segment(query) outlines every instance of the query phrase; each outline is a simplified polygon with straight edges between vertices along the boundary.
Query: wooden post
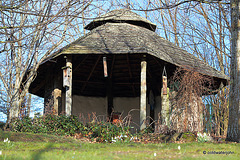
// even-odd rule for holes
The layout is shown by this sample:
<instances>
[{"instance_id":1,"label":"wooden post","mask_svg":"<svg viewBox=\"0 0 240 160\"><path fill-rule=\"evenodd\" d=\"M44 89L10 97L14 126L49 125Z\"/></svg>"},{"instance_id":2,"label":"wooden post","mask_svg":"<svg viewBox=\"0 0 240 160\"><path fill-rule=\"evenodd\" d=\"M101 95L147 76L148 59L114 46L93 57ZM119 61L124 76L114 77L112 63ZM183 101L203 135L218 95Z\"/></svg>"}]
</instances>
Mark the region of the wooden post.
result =
<instances>
[{"instance_id":1,"label":"wooden post","mask_svg":"<svg viewBox=\"0 0 240 160\"><path fill-rule=\"evenodd\" d=\"M147 99L146 94L147 89L146 82L146 75L147 63L144 59L141 63L141 88L140 103L140 130L144 129L145 127L146 129L146 122L145 124L146 118L146 106L147 104L146 97Z\"/></svg>"},{"instance_id":2,"label":"wooden post","mask_svg":"<svg viewBox=\"0 0 240 160\"><path fill-rule=\"evenodd\" d=\"M57 115L59 114L59 108L61 101L60 103L61 95L61 90L57 88L55 88L53 92L53 96L54 100L53 99L54 103L54 114Z\"/></svg>"},{"instance_id":3,"label":"wooden post","mask_svg":"<svg viewBox=\"0 0 240 160\"><path fill-rule=\"evenodd\" d=\"M66 60L66 68L68 69L67 73L67 77L64 78L67 78L68 83L66 84L69 84L65 86L66 90L66 91L65 97L66 96L65 100L66 98L65 103L65 110L66 116L70 116L72 111L72 57L70 56L68 56Z\"/></svg>"},{"instance_id":4,"label":"wooden post","mask_svg":"<svg viewBox=\"0 0 240 160\"><path fill-rule=\"evenodd\" d=\"M162 120L162 124L165 125L169 126L169 108L170 110L169 105L170 107L169 102L170 104L169 99L169 88L167 86L167 78L168 77L164 76L162 78L163 83L163 87L161 91L162 106L161 115Z\"/></svg>"},{"instance_id":5,"label":"wooden post","mask_svg":"<svg viewBox=\"0 0 240 160\"><path fill-rule=\"evenodd\" d=\"M53 102L54 102L53 107L54 111L53 109L54 112L52 113L56 115L60 114L62 110L61 111L62 101L62 91L61 76L61 71L60 73L58 69L57 71L54 72L57 72L54 78L53 96Z\"/></svg>"},{"instance_id":6,"label":"wooden post","mask_svg":"<svg viewBox=\"0 0 240 160\"><path fill-rule=\"evenodd\" d=\"M107 81L106 85L107 83L107 100L108 104L107 107L108 105L108 109L107 112L108 110L108 115L110 119L112 118L111 115L113 111L113 99L112 84L112 80L109 76L108 78Z\"/></svg>"},{"instance_id":7,"label":"wooden post","mask_svg":"<svg viewBox=\"0 0 240 160\"><path fill-rule=\"evenodd\" d=\"M113 107L113 100L112 85L112 73L111 75L112 68L109 68L110 77L109 75L108 77L108 66L107 59L104 55L103 60L104 77L106 78L106 87L107 91L106 89L107 94L106 92L107 100L107 111L109 119L109 120L113 120L112 119L111 115L112 117Z\"/></svg>"}]
</instances>

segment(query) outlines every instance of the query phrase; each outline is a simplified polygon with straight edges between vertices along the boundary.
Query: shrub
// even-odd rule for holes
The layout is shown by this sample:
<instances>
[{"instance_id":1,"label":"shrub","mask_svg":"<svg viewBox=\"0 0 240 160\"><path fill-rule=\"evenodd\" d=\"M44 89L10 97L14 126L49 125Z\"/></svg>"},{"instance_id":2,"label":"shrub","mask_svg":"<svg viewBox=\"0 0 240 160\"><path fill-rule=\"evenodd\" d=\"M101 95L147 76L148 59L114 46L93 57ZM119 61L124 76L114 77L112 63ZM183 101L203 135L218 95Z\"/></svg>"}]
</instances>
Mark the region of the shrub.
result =
<instances>
[{"instance_id":1,"label":"shrub","mask_svg":"<svg viewBox=\"0 0 240 160\"><path fill-rule=\"evenodd\" d=\"M194 133L190 132L184 132L186 133L182 133L180 140L184 141L185 142L192 142L196 141L196 137Z\"/></svg>"},{"instance_id":2,"label":"shrub","mask_svg":"<svg viewBox=\"0 0 240 160\"><path fill-rule=\"evenodd\" d=\"M72 116L68 117L63 115L58 116L56 115L49 115L51 114L40 117L37 117L33 119L32 119L29 117L23 117L22 119L18 119L12 122L11 125L11 130L13 131L20 132L24 132L43 133L50 133L61 135L73 135L76 133L84 130L84 126L83 125L78 119L76 116Z\"/></svg>"},{"instance_id":3,"label":"shrub","mask_svg":"<svg viewBox=\"0 0 240 160\"><path fill-rule=\"evenodd\" d=\"M109 122L99 122L97 123L88 123L87 126L87 133L88 133L87 137L93 139L91 140L96 139L97 142L111 142L116 141L115 139L121 135L126 135L120 140L124 140L123 141L129 137L131 137L131 135L129 131L130 128L128 127L124 127L118 126Z\"/></svg>"},{"instance_id":4,"label":"shrub","mask_svg":"<svg viewBox=\"0 0 240 160\"><path fill-rule=\"evenodd\" d=\"M36 117L32 119L28 117L23 117L22 119L18 119L12 122L10 127L12 131L19 132L23 132L44 133L62 135L67 135L72 136L76 134L80 134L83 136L95 141L100 142L111 142L116 141L116 139L119 141L124 141L130 139L131 135L129 131L130 127L124 127L120 125L116 125L109 122L97 122L87 123L86 126L81 123L78 118L77 116L68 116L62 115L58 116L56 115L52 115L48 114L50 115L45 115L40 117Z\"/></svg>"},{"instance_id":5,"label":"shrub","mask_svg":"<svg viewBox=\"0 0 240 160\"><path fill-rule=\"evenodd\" d=\"M32 131L33 123L32 125L32 120L31 118L26 116L26 117L21 118L23 119L18 119L14 120L11 124L11 127L10 127L12 131L19 132L30 132Z\"/></svg>"}]
</instances>

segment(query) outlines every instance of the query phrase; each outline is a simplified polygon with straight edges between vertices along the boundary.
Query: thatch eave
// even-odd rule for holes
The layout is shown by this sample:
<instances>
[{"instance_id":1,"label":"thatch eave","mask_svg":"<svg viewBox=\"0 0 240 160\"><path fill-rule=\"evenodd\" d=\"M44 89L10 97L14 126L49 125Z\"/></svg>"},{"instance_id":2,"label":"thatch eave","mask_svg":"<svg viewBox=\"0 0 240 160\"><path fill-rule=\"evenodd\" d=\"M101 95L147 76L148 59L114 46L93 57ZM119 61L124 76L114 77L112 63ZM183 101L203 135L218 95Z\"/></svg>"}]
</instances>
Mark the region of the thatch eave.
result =
<instances>
[{"instance_id":1,"label":"thatch eave","mask_svg":"<svg viewBox=\"0 0 240 160\"><path fill-rule=\"evenodd\" d=\"M179 47L161 37L154 32L148 29L137 26L127 23L107 23L94 29L88 33L84 36L71 43L49 56L45 61L39 66L46 69L50 66L57 64L61 61L62 62L60 68L63 66L65 61L64 58L65 55L73 55L75 58L80 57L84 57L85 55L89 55L92 57L90 61L92 63L84 63L83 67L97 62L93 60L99 59L97 57L105 55L111 57L110 55L125 57L129 56L135 59L135 58L139 59L143 55L151 55L149 65L152 61L154 64L149 69L157 70L164 67L165 65L169 67L170 73L171 75L174 71L174 68L180 67L198 72L202 74L213 78L215 82L213 89L219 88L221 81L225 85L227 85L230 78L217 70L198 58ZM86 72L80 74L80 78L86 76L82 74L89 74L86 70L91 70L91 66L88 66L88 68L82 69ZM134 62L135 69L140 64L140 60ZM125 67L126 69L129 68L130 62L126 62ZM80 58L79 61L74 61L77 63L82 60ZM134 74L137 76L137 69ZM50 63L54 61L58 63ZM101 72L98 76L102 76ZM158 72L158 77L161 76ZM100 65L99 68L103 68ZM100 70L96 71L100 73ZM40 76L44 78L44 75ZM156 74L156 71L153 72ZM118 59L121 60L122 58ZM37 81L40 82L41 80ZM125 60L127 59L123 58Z\"/></svg>"},{"instance_id":2,"label":"thatch eave","mask_svg":"<svg viewBox=\"0 0 240 160\"><path fill-rule=\"evenodd\" d=\"M124 49L120 50L115 48L94 48L83 46L72 47L70 46L69 48L64 50L58 54L51 58L52 59L53 59L61 55L88 54L149 54L154 56L157 58L161 59L178 67L181 67L186 69L193 70L202 74L205 75L222 79L230 80L230 78L224 74L223 74L219 71L205 63L205 62L198 60L197 61L192 63L192 65L188 64L190 62L186 62L186 64L180 64L172 57L169 56L163 53L155 52L150 49L143 47L136 48L132 49ZM182 50L182 52L187 52L183 50ZM198 66L202 65L201 66L201 67ZM196 58L195 56L194 59Z\"/></svg>"}]
</instances>

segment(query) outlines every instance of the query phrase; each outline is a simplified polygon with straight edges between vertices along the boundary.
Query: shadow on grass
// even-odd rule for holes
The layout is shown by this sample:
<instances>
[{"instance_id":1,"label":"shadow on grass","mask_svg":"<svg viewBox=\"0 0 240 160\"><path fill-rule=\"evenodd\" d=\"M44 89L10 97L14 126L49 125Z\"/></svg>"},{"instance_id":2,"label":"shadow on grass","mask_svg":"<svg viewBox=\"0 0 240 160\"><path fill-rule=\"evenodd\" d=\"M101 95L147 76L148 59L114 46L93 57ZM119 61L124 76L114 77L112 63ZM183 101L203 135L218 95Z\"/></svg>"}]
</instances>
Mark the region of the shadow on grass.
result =
<instances>
[{"instance_id":1,"label":"shadow on grass","mask_svg":"<svg viewBox=\"0 0 240 160\"><path fill-rule=\"evenodd\" d=\"M33 160L37 160L41 159L41 155L45 152L47 152L51 150L52 150L53 144L52 143L48 143L45 148L37 150L36 150L34 154L33 154L31 159Z\"/></svg>"}]
</instances>

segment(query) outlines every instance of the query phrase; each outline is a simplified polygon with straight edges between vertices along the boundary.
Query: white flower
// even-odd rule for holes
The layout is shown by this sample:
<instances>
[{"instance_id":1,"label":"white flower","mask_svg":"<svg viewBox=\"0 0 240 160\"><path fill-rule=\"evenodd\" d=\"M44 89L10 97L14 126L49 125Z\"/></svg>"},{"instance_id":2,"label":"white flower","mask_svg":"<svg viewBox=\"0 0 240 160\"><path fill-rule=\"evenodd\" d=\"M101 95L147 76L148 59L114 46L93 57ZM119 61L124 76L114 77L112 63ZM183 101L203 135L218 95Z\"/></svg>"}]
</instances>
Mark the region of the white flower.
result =
<instances>
[{"instance_id":1,"label":"white flower","mask_svg":"<svg viewBox=\"0 0 240 160\"><path fill-rule=\"evenodd\" d=\"M4 143L7 142L8 142L8 138L6 138L5 140L4 138Z\"/></svg>"},{"instance_id":2,"label":"white flower","mask_svg":"<svg viewBox=\"0 0 240 160\"><path fill-rule=\"evenodd\" d=\"M113 144L115 142L117 141L114 139L112 139Z\"/></svg>"},{"instance_id":3,"label":"white flower","mask_svg":"<svg viewBox=\"0 0 240 160\"><path fill-rule=\"evenodd\" d=\"M7 142L10 143L10 140Z\"/></svg>"},{"instance_id":4,"label":"white flower","mask_svg":"<svg viewBox=\"0 0 240 160\"><path fill-rule=\"evenodd\" d=\"M211 138L210 134L206 134L205 131L203 134L199 133L196 135L198 135L197 140L198 138L198 142L203 142L212 141L212 136Z\"/></svg>"},{"instance_id":5,"label":"white flower","mask_svg":"<svg viewBox=\"0 0 240 160\"><path fill-rule=\"evenodd\" d=\"M134 137L131 137L130 140L131 141L135 139Z\"/></svg>"},{"instance_id":6,"label":"white flower","mask_svg":"<svg viewBox=\"0 0 240 160\"><path fill-rule=\"evenodd\" d=\"M197 135L199 137L203 137L204 135L203 134L198 132Z\"/></svg>"},{"instance_id":7,"label":"white flower","mask_svg":"<svg viewBox=\"0 0 240 160\"><path fill-rule=\"evenodd\" d=\"M2 155L2 151L0 149L0 155Z\"/></svg>"},{"instance_id":8,"label":"white flower","mask_svg":"<svg viewBox=\"0 0 240 160\"><path fill-rule=\"evenodd\" d=\"M158 154L154 153L154 157L155 156Z\"/></svg>"},{"instance_id":9,"label":"white flower","mask_svg":"<svg viewBox=\"0 0 240 160\"><path fill-rule=\"evenodd\" d=\"M182 147L178 146L178 150L182 149L180 148Z\"/></svg>"}]
</instances>

